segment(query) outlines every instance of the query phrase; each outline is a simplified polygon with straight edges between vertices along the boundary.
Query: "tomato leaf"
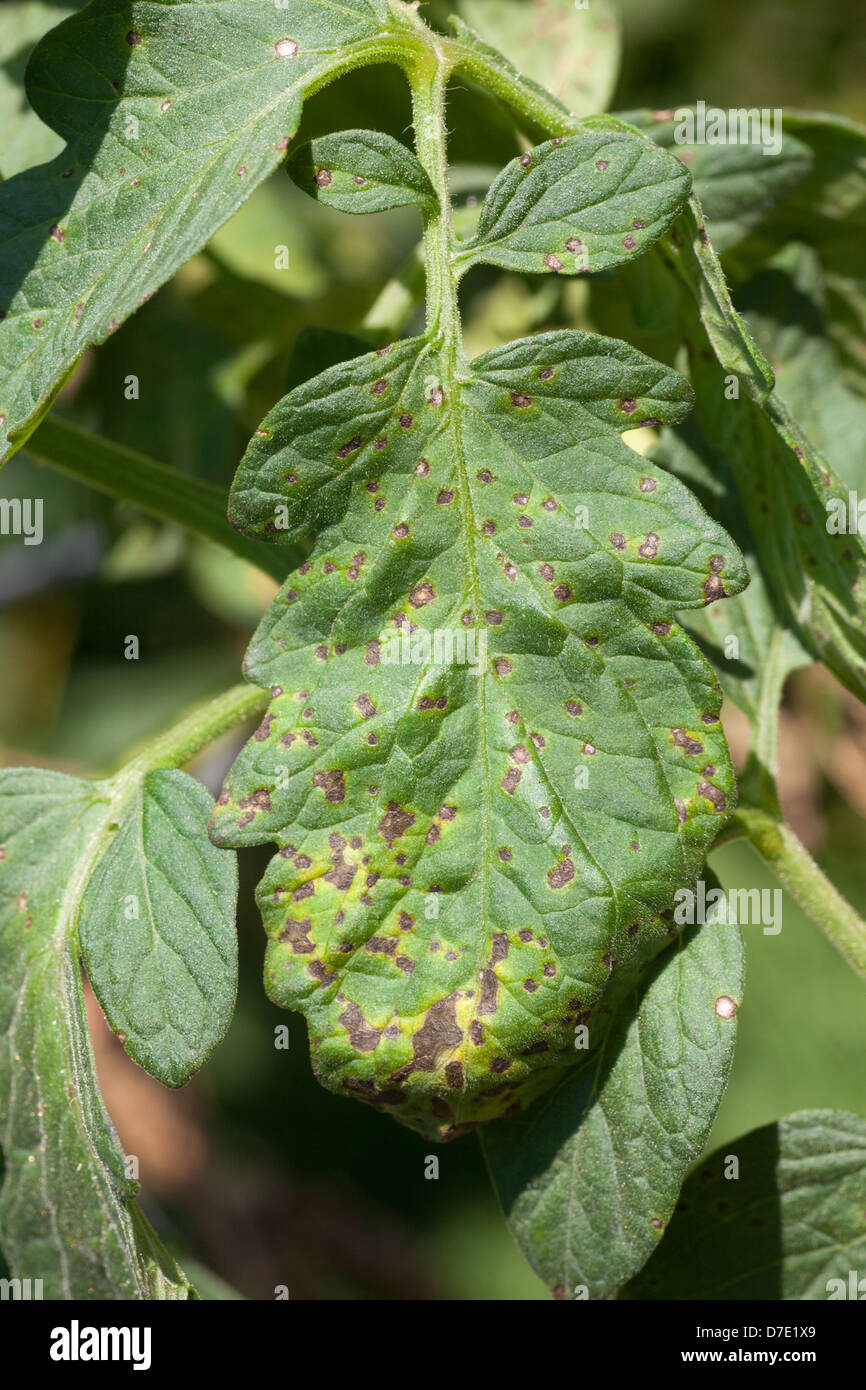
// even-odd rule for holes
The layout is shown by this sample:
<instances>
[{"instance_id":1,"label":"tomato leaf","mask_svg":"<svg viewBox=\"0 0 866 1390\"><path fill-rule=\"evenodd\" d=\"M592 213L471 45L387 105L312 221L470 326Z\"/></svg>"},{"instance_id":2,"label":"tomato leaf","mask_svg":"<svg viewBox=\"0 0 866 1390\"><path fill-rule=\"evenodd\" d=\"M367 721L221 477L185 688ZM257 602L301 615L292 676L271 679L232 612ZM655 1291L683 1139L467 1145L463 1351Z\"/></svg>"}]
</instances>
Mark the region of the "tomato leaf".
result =
<instances>
[{"instance_id":1,"label":"tomato leaf","mask_svg":"<svg viewBox=\"0 0 866 1390\"><path fill-rule=\"evenodd\" d=\"M624 963L650 959L667 938L660 916L678 885L694 877L731 804L734 783L718 716L720 692L698 652L673 621L674 608L699 606L743 587L746 577L737 549L680 484L633 453L618 436L641 421L678 421L691 403L683 378L620 342L556 331L506 346L452 370L434 340L416 338L330 369L285 396L258 429L231 489L230 517L246 533L278 540L312 533L315 547L275 600L246 654L246 674L274 696L268 714L229 774L212 820L212 835L221 846L276 841L280 848L257 891L269 938L265 982L273 1000L308 1014L315 1071L325 1085L383 1106L424 1133L445 1138L528 1101L574 1059L571 1034L576 1017L593 1014Z\"/></svg>"},{"instance_id":2,"label":"tomato leaf","mask_svg":"<svg viewBox=\"0 0 866 1390\"><path fill-rule=\"evenodd\" d=\"M379 131L351 130L317 138L298 148L287 163L287 171L295 183L311 196L326 205L348 213L374 213L406 205L425 205L435 200L435 194L427 174L413 153L393 137Z\"/></svg>"},{"instance_id":3,"label":"tomato leaf","mask_svg":"<svg viewBox=\"0 0 866 1390\"><path fill-rule=\"evenodd\" d=\"M13 769L0 772L0 936L4 968L0 984L0 1133L5 1169L0 1196L0 1221L4 1250L15 1273L43 1278L45 1298L187 1299L193 1293L182 1273L168 1257L133 1201L138 1185L126 1175L124 1157L99 1095L87 1026L74 923L82 892L116 810L105 786L38 769Z\"/></svg>"},{"instance_id":4,"label":"tomato leaf","mask_svg":"<svg viewBox=\"0 0 866 1390\"><path fill-rule=\"evenodd\" d=\"M866 1259L866 1122L861 1116L840 1111L812 1110L793 1114L724 1145L703 1161L685 1184L669 1230L652 1259L621 1295L626 1298L678 1300L792 1300L863 1299L863 1285L859 1282Z\"/></svg>"},{"instance_id":5,"label":"tomato leaf","mask_svg":"<svg viewBox=\"0 0 866 1390\"><path fill-rule=\"evenodd\" d=\"M615 86L620 57L621 35L616 10L609 0L593 0L591 5L579 6L572 0L458 0L457 8L469 25L498 49L516 58L523 74L545 85L573 115L584 116L605 110Z\"/></svg>"},{"instance_id":6,"label":"tomato leaf","mask_svg":"<svg viewBox=\"0 0 866 1390\"><path fill-rule=\"evenodd\" d=\"M587 123L580 133L544 143L512 161L495 180L482 207L476 236L457 253L456 264L484 262L515 271L575 274L602 270L639 256L672 222L690 188L690 175L674 157L626 131L609 131Z\"/></svg>"},{"instance_id":7,"label":"tomato leaf","mask_svg":"<svg viewBox=\"0 0 866 1390\"><path fill-rule=\"evenodd\" d=\"M236 858L212 848L205 833L213 802L206 790L188 774L175 770L156 770L137 782L120 825L91 874L80 910L80 945L87 974L112 1029L122 1035L129 1056L166 1085L181 1086L201 1067L224 1036L233 1012L237 981L237 953L234 918L237 889Z\"/></svg>"},{"instance_id":8,"label":"tomato leaf","mask_svg":"<svg viewBox=\"0 0 866 1390\"><path fill-rule=\"evenodd\" d=\"M0 457L23 443L88 345L99 343L196 252L278 163L298 125L304 97L349 67L376 60L400 47L401 21L379 0L293 0L289 8L227 0L219 5L193 0L180 8L144 0L96 0L49 33L36 47L28 70L27 91L37 115L69 142L63 154L0 185Z\"/></svg>"},{"instance_id":9,"label":"tomato leaf","mask_svg":"<svg viewBox=\"0 0 866 1390\"><path fill-rule=\"evenodd\" d=\"M643 1265L660 1241L672 1213L683 1178L706 1142L733 1061L737 1011L743 988L743 943L738 925L713 921L693 930L659 959L648 982L628 993L604 1032L604 1042L561 1078L557 1086L525 1114L484 1131L483 1143L488 1166L514 1237L537 1272L560 1297L606 1298Z\"/></svg>"}]
</instances>

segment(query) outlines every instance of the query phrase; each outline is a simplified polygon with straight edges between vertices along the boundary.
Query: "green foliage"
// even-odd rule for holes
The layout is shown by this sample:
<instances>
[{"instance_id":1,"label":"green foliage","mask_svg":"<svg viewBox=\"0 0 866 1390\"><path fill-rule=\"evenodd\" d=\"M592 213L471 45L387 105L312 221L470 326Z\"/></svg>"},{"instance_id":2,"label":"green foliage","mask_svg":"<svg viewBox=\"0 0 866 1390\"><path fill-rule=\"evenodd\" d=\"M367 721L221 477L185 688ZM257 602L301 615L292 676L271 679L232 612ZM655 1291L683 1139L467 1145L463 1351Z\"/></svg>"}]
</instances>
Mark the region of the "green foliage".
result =
<instances>
[{"instance_id":1,"label":"green foliage","mask_svg":"<svg viewBox=\"0 0 866 1390\"><path fill-rule=\"evenodd\" d=\"M0 997L0 1096L5 1173L0 1199L3 1245L14 1268L40 1271L48 1298L187 1298L189 1287L133 1204L137 1184L127 1177L123 1158L98 1094L86 1025L74 930L90 875L119 809L117 793L52 772L17 768L0 774L0 841L3 847L0 923L4 965Z\"/></svg>"},{"instance_id":2,"label":"green foliage","mask_svg":"<svg viewBox=\"0 0 866 1390\"><path fill-rule=\"evenodd\" d=\"M707 1157L683 1186L681 1203L664 1243L623 1294L626 1298L788 1300L862 1297L859 1290L851 1293L850 1271L862 1270L866 1247L863 1212L866 1195L866 1122L859 1116L838 1111L800 1111L755 1131Z\"/></svg>"},{"instance_id":3,"label":"green foliage","mask_svg":"<svg viewBox=\"0 0 866 1390\"><path fill-rule=\"evenodd\" d=\"M357 130L320 138L298 148L288 161L287 170L299 187L326 205L348 213L374 213L405 205L427 205L435 200L434 190L422 166L406 147L382 132Z\"/></svg>"},{"instance_id":4,"label":"green foliage","mask_svg":"<svg viewBox=\"0 0 866 1390\"><path fill-rule=\"evenodd\" d=\"M547 1285L562 1296L607 1297L646 1262L664 1236L687 1170L703 1150L733 1058L737 1016L743 985L743 945L737 924L713 922L715 929L692 931L660 959L649 978L623 995L607 1023L602 1048L585 1056L531 1112L486 1130L483 1142L488 1165L515 1238Z\"/></svg>"},{"instance_id":5,"label":"green foliage","mask_svg":"<svg viewBox=\"0 0 866 1390\"><path fill-rule=\"evenodd\" d=\"M256 892L267 935L264 984L273 1003L306 1015L315 1076L436 1141L481 1125L490 1173L517 1244L548 1287L562 1297L823 1297L826 1250L840 1268L862 1241L863 1121L840 1112L796 1115L739 1143L744 1175L720 1204L719 1154L700 1163L732 1064L743 973L741 930L725 917L679 931L678 895L714 881L705 860L718 836L747 835L860 973L866 973L866 929L782 822L775 777L778 709L787 675L815 659L861 699L866 691L866 549L825 522L861 481L866 291L861 263L864 131L841 118L787 114L775 157L757 144L682 144L679 111L601 115L615 85L619 35L611 6L551 0L460 0L458 17L390 0L290 0L286 6L96 0L40 39L29 63L25 112L10 77L0 80L0 109L25 152L0 188L0 442L7 455L27 441L18 489L38 459L209 543L191 570L205 600L236 624L253 611L251 565L273 577L243 666L247 684L198 709L99 780L30 768L0 771L0 1241L14 1271L41 1271L54 1297L187 1298L194 1293L147 1224L97 1087L80 968L130 1057L166 1086L183 1086L225 1036L236 995L236 848L277 846ZM173 276L171 291L145 310L148 372L176 374L188 352L197 387L120 426L104 379L121 323ZM399 230L405 263L374 301L356 270L377 234L333 233L333 291L317 303L320 239L345 211ZM307 101L340 76L376 63L383 93L370 130L363 85L350 92L335 133ZM229 729L256 719L216 801L183 767ZM470 352L462 324L497 277L522 320ZM725 692L749 719L753 745L737 786L720 718ZM451 163L448 102L477 113L474 163ZM46 6L16 5L3 61L47 27ZM108 440L47 413L69 379L85 425L100 420ZM133 526L105 564L115 577L138 572ZM213 449L232 462L251 433L229 493ZM394 92L411 95L414 153ZM104 344L91 379L75 366L95 344ZM225 224L283 160L283 175ZM773 1211L765 1228L743 1224L755 1205ZM806 1219L816 1183L823 1193L819 1226ZM184 553L166 529L161 554Z\"/></svg>"}]
</instances>

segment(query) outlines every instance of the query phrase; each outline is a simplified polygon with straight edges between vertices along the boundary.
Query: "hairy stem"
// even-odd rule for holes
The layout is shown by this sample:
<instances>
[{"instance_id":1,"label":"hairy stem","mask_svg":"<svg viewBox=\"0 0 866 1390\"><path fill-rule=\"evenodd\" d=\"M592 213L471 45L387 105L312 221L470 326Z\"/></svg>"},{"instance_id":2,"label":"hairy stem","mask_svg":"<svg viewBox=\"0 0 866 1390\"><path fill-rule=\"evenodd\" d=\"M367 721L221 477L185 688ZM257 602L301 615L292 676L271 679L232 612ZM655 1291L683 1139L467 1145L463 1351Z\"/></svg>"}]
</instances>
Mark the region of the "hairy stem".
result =
<instances>
[{"instance_id":1,"label":"hairy stem","mask_svg":"<svg viewBox=\"0 0 866 1390\"><path fill-rule=\"evenodd\" d=\"M53 415L45 419L27 442L27 452L33 457L112 497L131 503L163 521L173 523L228 550L280 581L304 558L289 547L274 548L241 535L230 526L226 518L227 496L223 489L190 477L121 445L82 430Z\"/></svg>"},{"instance_id":2,"label":"hairy stem","mask_svg":"<svg viewBox=\"0 0 866 1390\"><path fill-rule=\"evenodd\" d=\"M224 733L237 725L259 717L264 713L271 698L270 693L248 684L238 684L219 696L196 707L176 724L147 743L125 763L123 773L129 771L136 775L157 769L182 767Z\"/></svg>"},{"instance_id":3,"label":"hairy stem","mask_svg":"<svg viewBox=\"0 0 866 1390\"><path fill-rule=\"evenodd\" d=\"M857 973L866 978L866 923L831 883L789 827L760 807L743 807L738 810L720 839L724 841L746 837L785 886Z\"/></svg>"}]
</instances>

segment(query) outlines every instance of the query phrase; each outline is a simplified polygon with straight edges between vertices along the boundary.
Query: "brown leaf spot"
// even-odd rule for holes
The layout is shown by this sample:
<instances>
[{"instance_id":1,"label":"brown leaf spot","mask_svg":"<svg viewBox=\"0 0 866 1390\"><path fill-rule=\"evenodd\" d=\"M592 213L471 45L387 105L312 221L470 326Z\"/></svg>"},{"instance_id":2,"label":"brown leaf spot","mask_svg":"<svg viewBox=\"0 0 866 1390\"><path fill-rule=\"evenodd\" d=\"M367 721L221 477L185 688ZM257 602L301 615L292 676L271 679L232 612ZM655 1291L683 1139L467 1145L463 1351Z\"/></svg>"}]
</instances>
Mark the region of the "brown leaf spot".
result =
<instances>
[{"instance_id":1,"label":"brown leaf spot","mask_svg":"<svg viewBox=\"0 0 866 1390\"><path fill-rule=\"evenodd\" d=\"M415 815L411 813L394 801L389 801L387 811L378 827L378 831L386 843L389 849L393 848L395 841L403 836L406 832L415 822Z\"/></svg>"},{"instance_id":2,"label":"brown leaf spot","mask_svg":"<svg viewBox=\"0 0 866 1390\"><path fill-rule=\"evenodd\" d=\"M427 1012L424 1022L414 1035L412 1041L415 1069L427 1072L434 1071L443 1052L459 1046L463 1039L463 1034L456 1022L456 1004L458 996L456 992L432 1005Z\"/></svg>"},{"instance_id":3,"label":"brown leaf spot","mask_svg":"<svg viewBox=\"0 0 866 1390\"><path fill-rule=\"evenodd\" d=\"M639 548L639 554L646 559L651 559L657 557L659 546L659 537L653 533L649 533L646 538Z\"/></svg>"},{"instance_id":4,"label":"brown leaf spot","mask_svg":"<svg viewBox=\"0 0 866 1390\"><path fill-rule=\"evenodd\" d=\"M376 713L376 707L368 694L360 694L354 702L354 706L365 720L373 717Z\"/></svg>"},{"instance_id":5,"label":"brown leaf spot","mask_svg":"<svg viewBox=\"0 0 866 1390\"><path fill-rule=\"evenodd\" d=\"M672 731L674 746L681 747L688 756L693 756L698 755L704 752L703 746L699 741L688 734L682 728L677 728Z\"/></svg>"},{"instance_id":6,"label":"brown leaf spot","mask_svg":"<svg viewBox=\"0 0 866 1390\"><path fill-rule=\"evenodd\" d=\"M548 873L547 880L551 889L558 890L563 888L574 879L575 873L574 865L571 861L571 850L565 849L563 860Z\"/></svg>"},{"instance_id":7,"label":"brown leaf spot","mask_svg":"<svg viewBox=\"0 0 866 1390\"><path fill-rule=\"evenodd\" d=\"M308 973L319 982L321 986L326 987L335 982L337 978L336 973L328 969L323 961L317 960L307 966Z\"/></svg>"},{"instance_id":8,"label":"brown leaf spot","mask_svg":"<svg viewBox=\"0 0 866 1390\"><path fill-rule=\"evenodd\" d=\"M389 938L377 936L373 936L366 941L364 949L371 954L384 954L389 956L394 954L398 945L397 938Z\"/></svg>"},{"instance_id":9,"label":"brown leaf spot","mask_svg":"<svg viewBox=\"0 0 866 1390\"><path fill-rule=\"evenodd\" d=\"M357 1004L352 1003L347 1005L338 1020L347 1031L350 1044L356 1051L369 1053L375 1050L379 1044L382 1034L382 1029L376 1028L369 1024Z\"/></svg>"},{"instance_id":10,"label":"brown leaf spot","mask_svg":"<svg viewBox=\"0 0 866 1390\"><path fill-rule=\"evenodd\" d=\"M513 795L521 779L521 771L517 768L510 768L501 780L501 788L509 795Z\"/></svg>"},{"instance_id":11,"label":"brown leaf spot","mask_svg":"<svg viewBox=\"0 0 866 1390\"><path fill-rule=\"evenodd\" d=\"M714 1011L719 1018L727 1021L734 1018L738 1010L739 1004L733 999L725 994L716 999L714 1006Z\"/></svg>"},{"instance_id":12,"label":"brown leaf spot","mask_svg":"<svg viewBox=\"0 0 866 1390\"><path fill-rule=\"evenodd\" d=\"M290 916L279 936L279 940L291 946L296 955L309 955L316 950L307 933L314 929L309 917L304 917L303 922L298 922Z\"/></svg>"},{"instance_id":13,"label":"brown leaf spot","mask_svg":"<svg viewBox=\"0 0 866 1390\"><path fill-rule=\"evenodd\" d=\"M714 811L719 814L724 813L727 809L727 799L723 791L712 783L708 781L700 781L697 786L698 794L703 798L709 801L713 806Z\"/></svg>"},{"instance_id":14,"label":"brown leaf spot","mask_svg":"<svg viewBox=\"0 0 866 1390\"><path fill-rule=\"evenodd\" d=\"M326 801L332 804L339 804L345 799L345 784L343 771L339 769L334 769L327 772L315 772L313 779L313 785L322 791Z\"/></svg>"},{"instance_id":15,"label":"brown leaf spot","mask_svg":"<svg viewBox=\"0 0 866 1390\"><path fill-rule=\"evenodd\" d=\"M413 608L418 609L434 601L436 595L431 581L423 581L416 586L409 594L409 603Z\"/></svg>"}]
</instances>

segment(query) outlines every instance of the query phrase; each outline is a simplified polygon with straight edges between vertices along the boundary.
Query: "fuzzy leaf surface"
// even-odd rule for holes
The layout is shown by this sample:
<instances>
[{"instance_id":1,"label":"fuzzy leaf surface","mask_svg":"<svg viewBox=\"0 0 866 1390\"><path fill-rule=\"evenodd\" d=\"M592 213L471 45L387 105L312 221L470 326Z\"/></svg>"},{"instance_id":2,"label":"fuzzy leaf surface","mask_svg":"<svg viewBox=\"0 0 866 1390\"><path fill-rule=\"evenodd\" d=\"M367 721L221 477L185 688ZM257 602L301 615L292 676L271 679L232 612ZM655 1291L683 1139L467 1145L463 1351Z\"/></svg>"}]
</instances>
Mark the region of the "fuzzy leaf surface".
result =
<instances>
[{"instance_id":1,"label":"fuzzy leaf surface","mask_svg":"<svg viewBox=\"0 0 866 1390\"><path fill-rule=\"evenodd\" d=\"M304 97L347 67L383 59L402 44L382 0L291 0L285 9L251 0L192 0L180 6L161 0L96 0L49 33L36 47L28 69L27 92L36 114L69 143L60 156L0 183L0 458L24 441L87 345L99 343L195 253L279 162L299 122Z\"/></svg>"},{"instance_id":2,"label":"fuzzy leaf surface","mask_svg":"<svg viewBox=\"0 0 866 1390\"><path fill-rule=\"evenodd\" d=\"M576 274L599 271L636 258L666 230L682 207L690 188L690 174L675 157L629 131L597 128L588 122L578 134L542 143L509 163L494 182L482 207L476 237L458 252L456 264L484 262L514 271Z\"/></svg>"},{"instance_id":3,"label":"fuzzy leaf surface","mask_svg":"<svg viewBox=\"0 0 866 1390\"><path fill-rule=\"evenodd\" d=\"M662 1245L622 1296L636 1299L741 1300L824 1300L830 1298L862 1298L862 1285L852 1293L850 1271L859 1282L866 1259L866 1121L859 1115L838 1111L817 1110L798 1112L752 1132L710 1155L683 1186L682 1198ZM728 1179L729 1154L740 1161L737 1181Z\"/></svg>"},{"instance_id":4,"label":"fuzzy leaf surface","mask_svg":"<svg viewBox=\"0 0 866 1390\"><path fill-rule=\"evenodd\" d=\"M125 1049L142 1067L168 1086L181 1086L199 1069L224 1036L234 1009L237 980L237 953L234 914L237 891L236 857L216 850L207 839L207 822L214 802L204 787L181 770L156 770L137 783L122 823L91 874L81 907L80 944L88 976L112 1029L123 1036Z\"/></svg>"},{"instance_id":5,"label":"fuzzy leaf surface","mask_svg":"<svg viewBox=\"0 0 866 1390\"><path fill-rule=\"evenodd\" d=\"M0 950L4 964L0 987L0 1133L5 1169L0 1195L0 1242L15 1276L43 1278L46 1299L187 1299L191 1292L183 1275L167 1255L133 1201L138 1186L125 1175L122 1153L98 1091L86 1017L73 922L89 868L104 833L108 804L100 785L37 769L11 769L0 774Z\"/></svg>"},{"instance_id":6,"label":"fuzzy leaf surface","mask_svg":"<svg viewBox=\"0 0 866 1390\"><path fill-rule=\"evenodd\" d=\"M313 553L279 593L246 654L246 674L274 696L265 719L230 771L211 824L219 845L279 844L257 894L267 929L266 985L274 1001L308 1015L315 1071L325 1085L384 1107L415 1128L440 1139L527 1103L574 1060L573 1024L593 1013L623 969L652 957L667 938L660 915L679 885L693 880L731 804L733 777L719 721L720 691L702 656L672 619L676 608L698 607L743 587L746 577L739 551L682 485L629 450L619 435L640 422L677 422L690 407L690 390L678 374L613 339L558 331L508 345L450 370L435 340L414 338L330 369L286 395L258 429L236 476L229 512L236 527L273 540L314 535Z\"/></svg>"},{"instance_id":7,"label":"fuzzy leaf surface","mask_svg":"<svg viewBox=\"0 0 866 1390\"><path fill-rule=\"evenodd\" d=\"M769 214L791 194L810 172L815 160L811 149L785 127L778 131L779 149L771 155L765 154L759 124L747 123L747 132L752 138L711 144L677 136L697 134L695 109L683 107L675 111L636 111L621 113L621 119L645 132L655 142L684 160L692 176L695 192L700 201L715 251L721 253L738 244L766 219Z\"/></svg>"},{"instance_id":8,"label":"fuzzy leaf surface","mask_svg":"<svg viewBox=\"0 0 866 1390\"><path fill-rule=\"evenodd\" d=\"M435 195L427 174L413 153L393 137L378 131L353 130L320 137L300 147L290 158L287 169L294 182L317 201L347 213L375 213L406 205L424 205L435 200Z\"/></svg>"},{"instance_id":9,"label":"fuzzy leaf surface","mask_svg":"<svg viewBox=\"0 0 866 1390\"><path fill-rule=\"evenodd\" d=\"M483 1137L486 1158L513 1236L537 1272L560 1297L571 1298L582 1285L590 1299L610 1296L656 1250L673 1212L683 1177L704 1147L733 1061L737 1010L743 993L743 943L738 925L711 921L691 931L655 964L651 979L627 994L605 1031L604 1047L589 1053L528 1113L491 1128Z\"/></svg>"}]
</instances>

